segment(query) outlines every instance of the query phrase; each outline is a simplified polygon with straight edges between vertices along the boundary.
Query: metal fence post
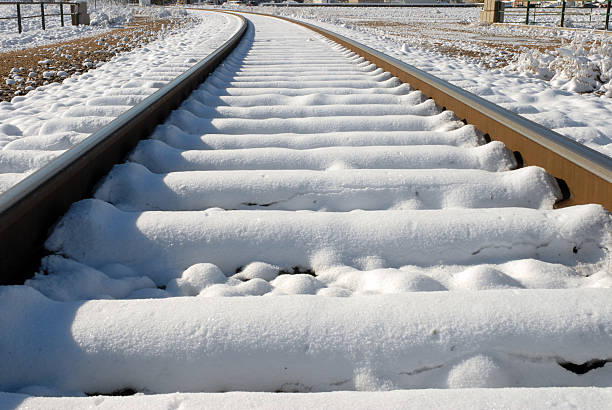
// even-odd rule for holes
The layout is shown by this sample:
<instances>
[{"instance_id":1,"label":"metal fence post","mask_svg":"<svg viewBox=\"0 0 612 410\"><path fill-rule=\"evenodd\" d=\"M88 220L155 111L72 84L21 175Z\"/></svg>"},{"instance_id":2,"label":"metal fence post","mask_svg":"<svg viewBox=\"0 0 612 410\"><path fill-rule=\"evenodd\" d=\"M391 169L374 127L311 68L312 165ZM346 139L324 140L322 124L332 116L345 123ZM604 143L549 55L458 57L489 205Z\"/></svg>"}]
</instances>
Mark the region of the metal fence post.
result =
<instances>
[{"instance_id":1,"label":"metal fence post","mask_svg":"<svg viewBox=\"0 0 612 410\"><path fill-rule=\"evenodd\" d=\"M611 7L611 0L608 0L607 5L606 14L605 29L606 31L609 30L610 11Z\"/></svg>"},{"instance_id":2,"label":"metal fence post","mask_svg":"<svg viewBox=\"0 0 612 410\"><path fill-rule=\"evenodd\" d=\"M530 0L528 0L527 3L526 11L526 15L525 24L528 25L529 23L529 12L530 4Z\"/></svg>"},{"instance_id":3,"label":"metal fence post","mask_svg":"<svg viewBox=\"0 0 612 410\"><path fill-rule=\"evenodd\" d=\"M41 8L41 19L42 29L44 30L46 29L45 24L45 16L44 7L44 3L42 3L40 4Z\"/></svg>"},{"instance_id":4,"label":"metal fence post","mask_svg":"<svg viewBox=\"0 0 612 410\"><path fill-rule=\"evenodd\" d=\"M593 8L589 8L589 26L592 22L592 20Z\"/></svg>"},{"instance_id":5,"label":"metal fence post","mask_svg":"<svg viewBox=\"0 0 612 410\"><path fill-rule=\"evenodd\" d=\"M560 27L564 27L564 19L565 15L566 1L564 0L562 2L561 19L560 23Z\"/></svg>"},{"instance_id":6,"label":"metal fence post","mask_svg":"<svg viewBox=\"0 0 612 410\"><path fill-rule=\"evenodd\" d=\"M80 24L79 17L79 7L78 3L76 3L71 5L72 20L72 24L77 26Z\"/></svg>"},{"instance_id":7,"label":"metal fence post","mask_svg":"<svg viewBox=\"0 0 612 410\"><path fill-rule=\"evenodd\" d=\"M17 3L17 15L18 27L18 31L21 35L22 31L22 27L21 14L20 5L21 4Z\"/></svg>"},{"instance_id":8,"label":"metal fence post","mask_svg":"<svg viewBox=\"0 0 612 410\"><path fill-rule=\"evenodd\" d=\"M63 3L61 3L59 4L60 8L61 23L61 27L64 27L64 18Z\"/></svg>"},{"instance_id":9,"label":"metal fence post","mask_svg":"<svg viewBox=\"0 0 612 410\"><path fill-rule=\"evenodd\" d=\"M496 1L497 18L497 22L503 23L504 22L505 12L505 7L503 2L501 1Z\"/></svg>"}]
</instances>

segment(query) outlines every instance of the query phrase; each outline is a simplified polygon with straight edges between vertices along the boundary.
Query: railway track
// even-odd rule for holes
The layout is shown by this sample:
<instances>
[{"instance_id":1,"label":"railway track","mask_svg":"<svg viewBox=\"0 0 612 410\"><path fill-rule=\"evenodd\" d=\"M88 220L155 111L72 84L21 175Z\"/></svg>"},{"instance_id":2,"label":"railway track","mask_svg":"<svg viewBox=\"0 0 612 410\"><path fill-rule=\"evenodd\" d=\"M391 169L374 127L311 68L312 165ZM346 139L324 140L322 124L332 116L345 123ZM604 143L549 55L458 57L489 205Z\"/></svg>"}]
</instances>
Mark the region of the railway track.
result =
<instances>
[{"instance_id":1,"label":"railway track","mask_svg":"<svg viewBox=\"0 0 612 410\"><path fill-rule=\"evenodd\" d=\"M518 155L499 141L489 141L474 125L488 108L457 116L387 71L369 62L377 58L371 51L367 60L329 37L278 19L249 14L250 25L236 49L223 60L232 45L210 58L222 64L148 138L139 142L124 164L116 165L96 187L93 197L76 202L49 234L39 272L26 286L0 287L2 314L0 389L7 392L40 395L255 391L268 392L337 392L324 395L246 394L29 399L37 406L103 404L110 407L179 403L197 406L320 406L368 406L382 402L392 406L538 406L573 403L598 408L612 397L612 334L610 213L599 204L553 209L555 204L590 200L567 192L589 193L568 177L533 166L531 150ZM59 177L80 163L72 181L95 180L121 156L107 153L101 140L145 137L151 111L163 118L169 100L177 104L181 96L159 98L153 109L141 107L96 136L96 143L54 165L54 172L38 177L49 193L18 187L1 218L19 221L8 212L36 194L43 205L59 188L70 198L70 187ZM585 170L605 181L611 170L605 158L555 151L573 166L593 162L605 171ZM22 256L7 262L11 253L27 252L4 241L3 267L16 266ZM84 154L105 157L94 171L86 171ZM610 189L603 183L594 200L604 204ZM26 396L2 394L0 400L19 404ZM537 134L537 127L523 131L506 121L513 133ZM399 390L357 395L344 390ZM39 258L19 266L24 275ZM19 281L18 275L4 274L4 282ZM446 99L456 106L462 95ZM467 396L459 388L473 388Z\"/></svg>"}]
</instances>

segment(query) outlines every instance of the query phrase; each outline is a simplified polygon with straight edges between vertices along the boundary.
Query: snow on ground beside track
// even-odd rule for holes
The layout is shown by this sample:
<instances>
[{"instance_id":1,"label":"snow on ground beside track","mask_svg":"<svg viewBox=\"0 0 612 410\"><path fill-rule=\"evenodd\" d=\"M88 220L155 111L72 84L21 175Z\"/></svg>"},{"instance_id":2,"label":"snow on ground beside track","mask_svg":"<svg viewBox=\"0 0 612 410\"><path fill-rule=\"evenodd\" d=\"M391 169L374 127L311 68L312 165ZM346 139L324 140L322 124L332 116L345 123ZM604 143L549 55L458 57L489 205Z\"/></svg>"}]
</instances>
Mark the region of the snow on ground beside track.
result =
<instances>
[{"instance_id":1,"label":"snow on ground beside track","mask_svg":"<svg viewBox=\"0 0 612 410\"><path fill-rule=\"evenodd\" d=\"M537 50L526 50L519 55L517 59L509 64L507 68L510 71L515 71L525 76L548 80L553 87L578 93L600 92L603 96L612 98L612 37L604 38L597 42L587 44L586 39L578 37L568 44L555 50L541 52Z\"/></svg>"},{"instance_id":2,"label":"snow on ground beside track","mask_svg":"<svg viewBox=\"0 0 612 410\"><path fill-rule=\"evenodd\" d=\"M0 102L0 192L4 191L43 165L48 160L81 141L125 111L162 87L177 76L202 59L228 39L239 27L242 22L236 17L218 13L192 11L188 13L200 18L199 22L189 30L176 31L131 52L118 55L108 62L79 76L74 75L59 83L54 83L40 87L24 96L14 97L12 102Z\"/></svg>"},{"instance_id":3,"label":"snow on ground beside track","mask_svg":"<svg viewBox=\"0 0 612 410\"><path fill-rule=\"evenodd\" d=\"M186 15L183 9L178 8L142 7L114 4L110 1L98 0L95 6L93 2L88 3L88 10L90 17L90 25L84 25L74 26L70 24L69 6L64 5L65 20L65 26L61 28L61 20L59 16L46 16L45 23L46 29L42 30L40 17L22 19L23 31L20 35L17 29L16 8L14 4L4 4L0 0L0 17L16 17L14 18L0 20L0 53L15 50L39 46L99 34L116 27L121 27L133 21L136 16L148 16L154 18L161 18L182 17ZM21 16L40 16L40 5L21 5ZM45 5L45 12L49 14L59 14L59 5L50 3Z\"/></svg>"},{"instance_id":4,"label":"snow on ground beside track","mask_svg":"<svg viewBox=\"0 0 612 410\"><path fill-rule=\"evenodd\" d=\"M117 397L99 396L84 398L71 398L33 397L21 394L0 393L0 407L20 409L37 409L41 410L62 409L67 410L89 408L104 410L145 409L150 410L165 410L173 408L231 410L239 408L244 409L335 409L425 409L488 410L494 408L517 410L553 408L563 410L576 408L577 403L584 410L601 410L601 405L612 402L612 388L519 388L514 389L408 390L381 392L282 393L263 393L235 392L219 394L213 393L178 393L159 395L140 395L129 397Z\"/></svg>"},{"instance_id":5,"label":"snow on ground beside track","mask_svg":"<svg viewBox=\"0 0 612 410\"><path fill-rule=\"evenodd\" d=\"M587 32L546 31L533 28L526 29L506 26L481 26L477 24L479 9L347 8L303 8L261 7L259 11L297 18L349 37L450 82L544 126L556 131L607 155L612 157L612 100L610 91L612 82L612 38ZM479 51L490 48L488 43L498 43L491 58L512 60L506 54L515 54L515 61L508 69L489 69L480 61L467 56L474 47ZM389 23L398 22L419 22L428 25L428 36L420 36L413 31L393 32L391 28L379 25L369 26L364 23L382 21ZM554 36L565 38L566 44L553 44L553 51L541 52L528 49L512 51L512 44L522 43L533 47L534 38L550 42ZM466 50L458 56L450 55L443 50L437 51L431 48L429 42L441 37L450 50L456 44ZM453 38L447 38L443 28L454 24ZM578 93L597 89L607 95ZM441 29L432 28L442 21Z\"/></svg>"}]
</instances>

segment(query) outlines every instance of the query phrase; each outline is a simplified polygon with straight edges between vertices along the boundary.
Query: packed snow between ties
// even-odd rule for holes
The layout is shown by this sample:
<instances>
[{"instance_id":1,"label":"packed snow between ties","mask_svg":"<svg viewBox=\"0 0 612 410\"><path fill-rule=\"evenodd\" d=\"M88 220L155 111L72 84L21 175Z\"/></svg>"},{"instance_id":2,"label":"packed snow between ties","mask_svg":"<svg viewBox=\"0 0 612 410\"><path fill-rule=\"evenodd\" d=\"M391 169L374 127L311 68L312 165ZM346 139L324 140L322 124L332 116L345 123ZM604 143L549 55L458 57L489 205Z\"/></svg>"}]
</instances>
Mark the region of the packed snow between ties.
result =
<instances>
[{"instance_id":1,"label":"packed snow between ties","mask_svg":"<svg viewBox=\"0 0 612 410\"><path fill-rule=\"evenodd\" d=\"M93 197L76 203L50 233L39 273L22 286L0 287L0 391L0 406L127 408L203 407L330 408L415 407L448 408L603 407L612 397L611 215L598 204L552 209L561 192L554 178L538 167L519 168L514 154L499 142L486 143L480 132L358 56L308 30L266 17L249 16L253 23L233 55L160 126L102 180ZM5 147L38 147L36 155L24 159L15 153L11 163L43 163L46 145L65 148L85 135L67 133L70 127L89 124L85 118L110 118L121 99L150 80L132 80L133 87L112 89L112 96L98 95L96 104L72 105L65 111L80 115L75 121L28 114L33 135L13 138ZM205 14L221 38L238 28L233 16ZM182 41L196 48L200 34L183 34ZM125 399L98 395L138 392ZM44 398L33 396L84 396Z\"/></svg>"}]
</instances>

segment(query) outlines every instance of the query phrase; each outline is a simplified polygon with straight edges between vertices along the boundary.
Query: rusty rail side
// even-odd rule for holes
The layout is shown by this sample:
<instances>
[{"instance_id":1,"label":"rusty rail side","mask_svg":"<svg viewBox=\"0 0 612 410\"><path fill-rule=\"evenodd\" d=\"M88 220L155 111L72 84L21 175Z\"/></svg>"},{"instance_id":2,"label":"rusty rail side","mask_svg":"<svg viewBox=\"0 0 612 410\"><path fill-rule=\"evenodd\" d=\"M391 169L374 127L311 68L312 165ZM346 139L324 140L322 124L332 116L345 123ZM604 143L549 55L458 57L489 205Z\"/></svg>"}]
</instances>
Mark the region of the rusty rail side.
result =
<instances>
[{"instance_id":1,"label":"rusty rail side","mask_svg":"<svg viewBox=\"0 0 612 410\"><path fill-rule=\"evenodd\" d=\"M44 244L53 226L70 207L72 203L90 196L99 180L109 172L113 165L122 161L141 139L148 137L155 127L159 124L190 95L239 43L246 31L247 23L242 16L241 28L228 40L215 51L162 88L84 140L0 195L0 285L18 284L33 276L39 266L41 258L44 254Z\"/></svg>"}]
</instances>

